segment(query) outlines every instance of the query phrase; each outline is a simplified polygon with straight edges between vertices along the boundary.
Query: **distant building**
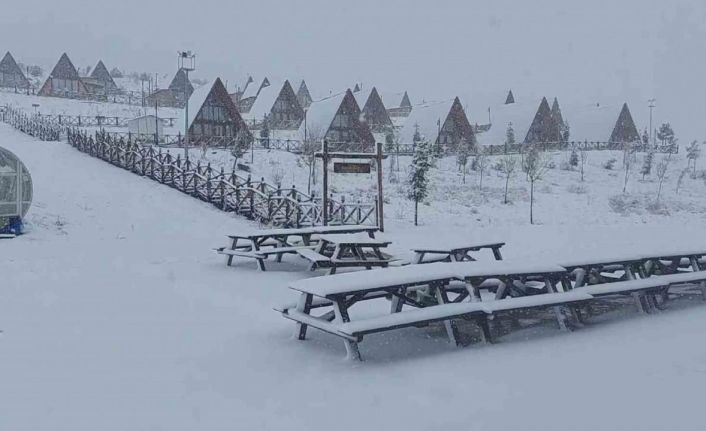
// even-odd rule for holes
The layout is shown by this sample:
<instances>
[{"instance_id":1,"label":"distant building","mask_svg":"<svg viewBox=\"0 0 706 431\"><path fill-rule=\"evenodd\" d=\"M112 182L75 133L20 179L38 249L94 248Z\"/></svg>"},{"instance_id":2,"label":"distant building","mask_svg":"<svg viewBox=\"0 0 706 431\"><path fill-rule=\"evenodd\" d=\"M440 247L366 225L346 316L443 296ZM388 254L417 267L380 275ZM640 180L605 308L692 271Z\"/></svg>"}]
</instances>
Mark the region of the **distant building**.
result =
<instances>
[{"instance_id":1,"label":"distant building","mask_svg":"<svg viewBox=\"0 0 706 431\"><path fill-rule=\"evenodd\" d=\"M545 143L554 143L562 141L561 130L556 118L552 115L552 111L545 96L542 100L538 109L524 139L524 144Z\"/></svg>"},{"instance_id":2,"label":"distant building","mask_svg":"<svg viewBox=\"0 0 706 431\"><path fill-rule=\"evenodd\" d=\"M310 106L313 101L313 99L306 83L303 79L299 86L297 93L297 99L301 107L306 110Z\"/></svg>"},{"instance_id":3,"label":"distant building","mask_svg":"<svg viewBox=\"0 0 706 431\"><path fill-rule=\"evenodd\" d=\"M375 138L365 122L361 122L361 110L351 90L349 89L344 93L329 97L320 101L313 102L306 112L306 118L300 129L300 136L305 136L309 140L319 141L326 139L329 143L332 151L374 151Z\"/></svg>"},{"instance_id":4,"label":"distant building","mask_svg":"<svg viewBox=\"0 0 706 431\"><path fill-rule=\"evenodd\" d=\"M515 99L512 90L509 90L509 92L506 98L505 104L507 105L516 103L515 102Z\"/></svg>"},{"instance_id":5,"label":"distant building","mask_svg":"<svg viewBox=\"0 0 706 431\"><path fill-rule=\"evenodd\" d=\"M103 62L99 60L89 77L81 78L87 87L90 85L96 87L97 91L90 91L88 92L103 94L113 94L118 91L118 87Z\"/></svg>"},{"instance_id":6,"label":"distant building","mask_svg":"<svg viewBox=\"0 0 706 431\"><path fill-rule=\"evenodd\" d=\"M189 117L187 121L190 139L193 143L197 143L204 137L219 137L252 140L252 136L221 80L218 77L212 85L205 85L194 91L189 100Z\"/></svg>"},{"instance_id":7,"label":"distant building","mask_svg":"<svg viewBox=\"0 0 706 431\"><path fill-rule=\"evenodd\" d=\"M366 94L362 92L356 93L356 98L359 106L362 106L362 117L376 138L376 141L386 143L393 137L394 131L394 126L389 114L376 88L374 86L371 91Z\"/></svg>"},{"instance_id":8,"label":"distant building","mask_svg":"<svg viewBox=\"0 0 706 431\"><path fill-rule=\"evenodd\" d=\"M575 107L565 107L565 112L570 115L571 121L570 125L571 141L584 142L608 142L618 148L627 143L641 142L641 137L627 103L620 105L604 105L596 103L594 104Z\"/></svg>"},{"instance_id":9,"label":"distant building","mask_svg":"<svg viewBox=\"0 0 706 431\"><path fill-rule=\"evenodd\" d=\"M73 64L66 53L63 53L59 60L38 93L41 96L48 96L72 98L85 97L88 93L87 89Z\"/></svg>"},{"instance_id":10,"label":"distant building","mask_svg":"<svg viewBox=\"0 0 706 431\"><path fill-rule=\"evenodd\" d=\"M167 88L168 89L161 89L154 91L151 95L147 96L145 102L147 106L155 106L155 104L160 107L179 107L180 103L173 91Z\"/></svg>"},{"instance_id":11,"label":"distant building","mask_svg":"<svg viewBox=\"0 0 706 431\"><path fill-rule=\"evenodd\" d=\"M440 102L433 102L415 106L405 123L400 132L400 140L404 143L415 143L416 138L426 138L435 145L440 146L444 151L453 152L457 149L459 144L464 141L470 143L475 149L477 141L474 130L467 117L459 98Z\"/></svg>"},{"instance_id":12,"label":"distant building","mask_svg":"<svg viewBox=\"0 0 706 431\"><path fill-rule=\"evenodd\" d=\"M19 88L24 89L28 88L30 84L23 72L9 51L8 51L0 62L0 87L14 88L19 89Z\"/></svg>"},{"instance_id":13,"label":"distant building","mask_svg":"<svg viewBox=\"0 0 706 431\"><path fill-rule=\"evenodd\" d=\"M249 113L261 91L271 85L269 80L266 76L259 85L254 85L254 82L253 82L246 86L246 87L238 99L237 106L240 112L245 114Z\"/></svg>"},{"instance_id":14,"label":"distant building","mask_svg":"<svg viewBox=\"0 0 706 431\"><path fill-rule=\"evenodd\" d=\"M382 99L388 111L389 115L394 122L394 118L407 118L413 110L407 91L403 93L392 94L382 93Z\"/></svg>"},{"instance_id":15,"label":"distant building","mask_svg":"<svg viewBox=\"0 0 706 431\"><path fill-rule=\"evenodd\" d=\"M134 136L138 137L138 140L141 137L148 140L150 139L154 139L155 135L159 136L163 136L163 120L153 115L145 115L132 119L128 121L128 131Z\"/></svg>"},{"instance_id":16,"label":"distant building","mask_svg":"<svg viewBox=\"0 0 706 431\"><path fill-rule=\"evenodd\" d=\"M177 101L177 105L174 107L183 107L186 100L191 96L194 91L194 87L188 78L187 73L183 68L179 68L168 88L172 93L174 97Z\"/></svg>"}]
</instances>

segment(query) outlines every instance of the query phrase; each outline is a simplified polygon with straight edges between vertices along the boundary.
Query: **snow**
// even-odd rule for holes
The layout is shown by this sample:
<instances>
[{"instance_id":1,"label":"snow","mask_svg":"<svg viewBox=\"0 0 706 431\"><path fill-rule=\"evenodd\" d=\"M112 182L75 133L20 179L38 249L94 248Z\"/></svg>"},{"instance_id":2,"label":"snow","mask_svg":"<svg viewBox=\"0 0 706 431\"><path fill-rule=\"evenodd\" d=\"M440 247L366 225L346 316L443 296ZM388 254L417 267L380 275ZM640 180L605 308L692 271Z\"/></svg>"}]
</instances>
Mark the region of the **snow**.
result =
<instances>
[{"instance_id":1,"label":"snow","mask_svg":"<svg viewBox=\"0 0 706 431\"><path fill-rule=\"evenodd\" d=\"M524 142L525 138L542 100L540 99L523 102L519 102L491 107L491 128L487 131L476 135L477 141L482 145L504 145L506 140L507 125L511 122L515 133L515 142L518 144ZM478 121L475 119L471 119L471 123L485 123L485 121Z\"/></svg>"},{"instance_id":2,"label":"snow","mask_svg":"<svg viewBox=\"0 0 706 431\"><path fill-rule=\"evenodd\" d=\"M575 106L567 105L566 107L562 106L562 114L565 121L569 123L570 141L589 142L609 142L613 131L615 127L622 109L622 104L615 104L615 105L596 103ZM640 122L633 115L633 119L638 127L638 132L643 133L639 128Z\"/></svg>"},{"instance_id":3,"label":"snow","mask_svg":"<svg viewBox=\"0 0 706 431\"><path fill-rule=\"evenodd\" d=\"M29 234L0 243L0 382L0 428L16 431L54 429L122 431L127 429L152 430L313 429L334 421L339 429L492 430L701 429L701 395L706 384L706 344L702 343L706 309L700 301L673 301L667 311L643 317L619 312L590 320L585 328L565 335L550 327L536 326L504 336L500 344L451 349L442 327L410 328L365 338L365 364L345 362L339 338L313 330L305 343L291 339L293 325L271 310L274 305L291 301L295 295L286 285L311 276L292 255L271 271L258 273L248 261L228 269L211 249L233 231L255 229L255 224L79 152L62 143L36 141L0 123L0 141L23 160L34 177L35 201L28 215ZM552 261L579 258L599 250L654 250L677 244L686 249L706 243L704 229L704 184L688 178L680 195L669 194L670 217L644 210L618 213L609 208L608 197L619 194L620 172L605 171L600 164L617 153L591 152L585 183L579 183L577 172L552 169L539 187L536 208L541 225L528 226L524 179L519 174L512 186L513 205L498 203L502 180L491 174L482 194L475 185L476 173L462 186L453 158L443 159L434 171L435 202L420 207L423 225L413 229L400 185L388 185L386 235L396 256L427 238L448 241L485 236L507 240L503 253L513 259ZM253 172L266 176L273 160L301 183L303 168L297 168L295 154L257 151ZM368 176L333 175L335 190L359 190L362 197L373 183ZM368 301L350 312L362 318L390 308L386 301ZM655 183L633 178L627 199L653 194ZM587 193L578 194L566 191L571 185L585 185ZM233 162L221 153L208 153L213 159ZM674 156L674 172L686 162ZM398 415L398 411L415 411L415 415ZM441 398L445 414L437 414Z\"/></svg>"},{"instance_id":4,"label":"snow","mask_svg":"<svg viewBox=\"0 0 706 431\"><path fill-rule=\"evenodd\" d=\"M304 123L309 130L320 130L324 135L329 127L344 98L346 93L343 92L320 100L314 101L306 111L306 122L303 122L301 127L303 131Z\"/></svg>"},{"instance_id":5,"label":"snow","mask_svg":"<svg viewBox=\"0 0 706 431\"><path fill-rule=\"evenodd\" d=\"M189 107L188 118L186 124L190 127L198 115L209 94L213 88L215 81L206 84L194 90L189 99ZM183 110L182 119L185 120L186 110ZM186 134L183 128L181 133Z\"/></svg>"},{"instance_id":6,"label":"snow","mask_svg":"<svg viewBox=\"0 0 706 431\"><path fill-rule=\"evenodd\" d=\"M427 138L429 141L434 142L438 136L439 124L443 125L451 109L454 99L428 103L414 106L412 111L405 121L399 133L400 139L402 143L412 143L415 131L415 128L418 124L420 136Z\"/></svg>"},{"instance_id":7,"label":"snow","mask_svg":"<svg viewBox=\"0 0 706 431\"><path fill-rule=\"evenodd\" d=\"M270 114L271 110L283 87L285 81L271 81L269 86L263 87L248 113L243 113L242 115L244 119L249 120L262 121L265 116Z\"/></svg>"}]
</instances>

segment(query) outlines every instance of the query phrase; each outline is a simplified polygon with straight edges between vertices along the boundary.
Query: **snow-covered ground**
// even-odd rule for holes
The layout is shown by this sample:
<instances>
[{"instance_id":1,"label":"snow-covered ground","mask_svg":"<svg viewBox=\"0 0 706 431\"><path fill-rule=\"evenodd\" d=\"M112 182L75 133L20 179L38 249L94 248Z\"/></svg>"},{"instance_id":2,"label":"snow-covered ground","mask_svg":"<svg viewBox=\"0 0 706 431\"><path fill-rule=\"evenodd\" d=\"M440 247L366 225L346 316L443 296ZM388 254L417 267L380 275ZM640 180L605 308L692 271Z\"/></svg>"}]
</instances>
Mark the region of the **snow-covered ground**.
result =
<instances>
[{"instance_id":1,"label":"snow-covered ground","mask_svg":"<svg viewBox=\"0 0 706 431\"><path fill-rule=\"evenodd\" d=\"M366 363L345 362L341 341L311 329L308 342L292 340L294 325L274 312L271 307L296 299L286 282L310 276L303 263L292 257L264 274L256 271L251 261L228 268L210 248L223 244L227 233L252 223L78 152L63 143L35 141L0 123L0 144L19 155L33 175L36 199L28 217L30 233L0 245L0 430L157 430L310 429L524 430L702 429L701 396L706 386L706 351L701 326L706 324L706 306L699 301L683 301L659 315L639 316L629 308L568 335L546 326L515 332L492 346L449 347L441 328L411 329L367 337L361 347ZM466 187L448 188L459 181L451 165L435 176L437 193L450 193L422 210L423 227L411 228L407 212L400 217L389 211L387 238L394 242L393 253L404 254L409 246L429 240L499 238L507 241L506 258L538 257L550 260L596 251L706 244L702 213L681 210L670 217L647 215L615 215L596 197L592 208L585 202L603 189L619 195L620 177L600 176L599 156L592 156L585 186L591 191L564 203L559 198L578 174L556 169L544 184L556 193L539 190L538 213L543 225L527 226L524 191L513 192L514 206L488 205L508 214L484 221L493 211L476 206L480 214L472 214L475 178L471 176ZM685 186L684 197L701 202L700 181ZM652 192L656 185L634 182L628 188ZM452 202L468 209L457 214L445 214ZM589 223L566 222L566 214ZM497 192L488 193L488 202L498 201ZM292 161L283 167L288 176Z\"/></svg>"},{"instance_id":2,"label":"snow-covered ground","mask_svg":"<svg viewBox=\"0 0 706 431\"><path fill-rule=\"evenodd\" d=\"M659 185L657 166L667 155L655 154L650 176L640 174L645 153L637 153L630 172L626 193L623 194L625 172L622 166L623 153L619 151L588 151L582 181L579 167L567 169L570 152L556 152L550 154L552 166L541 180L536 183L535 196L535 223L551 225L562 225L658 223L668 220L677 221L706 220L706 174L699 167L702 160L697 160L696 176L689 170L682 178L678 194L676 190L680 175L686 169L688 161L682 147L680 154L671 155L659 202L657 196ZM471 161L468 162L465 184L454 157L444 157L431 172L431 186L427 202L420 206L420 221L425 224L441 224L463 227L471 224L477 227L497 227L529 224L529 183L521 169L518 155L516 171L509 184L509 204L504 204L505 175L495 168L502 156L489 156L485 164L482 190L480 186L480 170L471 170ZM251 171L254 178L264 177L269 183L276 184L279 179L285 188L295 184L299 190L307 190L308 169L297 155L275 150L255 150ZM399 171L397 161L391 156L384 164L386 212L389 217L413 223L413 203L407 199L411 156L399 156ZM345 196L349 202L373 202L376 192L376 174L330 174L331 189L336 197ZM228 151L214 149L208 151L204 161L230 172L234 160ZM202 154L199 149L191 149L191 160L198 160ZM614 166L610 171L603 166L611 159L615 159ZM240 161L250 162L251 154L247 153ZM321 193L320 179L314 189L316 193ZM319 161L318 178L322 174Z\"/></svg>"}]
</instances>

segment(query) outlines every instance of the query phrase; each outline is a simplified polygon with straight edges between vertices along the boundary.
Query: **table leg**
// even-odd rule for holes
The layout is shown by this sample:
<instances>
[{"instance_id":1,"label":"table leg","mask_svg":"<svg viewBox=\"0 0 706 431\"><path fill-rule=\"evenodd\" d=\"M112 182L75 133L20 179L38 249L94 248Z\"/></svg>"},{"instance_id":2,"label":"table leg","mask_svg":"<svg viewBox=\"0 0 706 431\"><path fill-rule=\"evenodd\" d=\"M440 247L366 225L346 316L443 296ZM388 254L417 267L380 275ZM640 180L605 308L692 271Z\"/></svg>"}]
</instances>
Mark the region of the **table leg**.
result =
<instances>
[{"instance_id":1,"label":"table leg","mask_svg":"<svg viewBox=\"0 0 706 431\"><path fill-rule=\"evenodd\" d=\"M498 260L502 260L503 258L499 247L493 247L493 254L495 259Z\"/></svg>"},{"instance_id":2,"label":"table leg","mask_svg":"<svg viewBox=\"0 0 706 431\"><path fill-rule=\"evenodd\" d=\"M398 296L393 294L391 300L391 313L396 313L401 312L402 309L405 301L400 297L400 296L405 297L407 293L407 289L406 288L402 288L399 292L399 296Z\"/></svg>"},{"instance_id":3,"label":"table leg","mask_svg":"<svg viewBox=\"0 0 706 431\"><path fill-rule=\"evenodd\" d=\"M337 300L333 303L335 315L335 321L339 323L346 323L350 321L345 301ZM358 347L358 343L354 341L348 339L344 339L344 344L346 348L347 354L347 358L351 359L355 359L361 361L363 360Z\"/></svg>"},{"instance_id":4,"label":"table leg","mask_svg":"<svg viewBox=\"0 0 706 431\"><path fill-rule=\"evenodd\" d=\"M299 301L297 305L297 311L301 312L308 315L310 314L313 295L305 293L302 293L300 296ZM305 340L308 325L301 323L297 323L297 326L295 334L298 340Z\"/></svg>"},{"instance_id":5,"label":"table leg","mask_svg":"<svg viewBox=\"0 0 706 431\"><path fill-rule=\"evenodd\" d=\"M481 302L481 299L478 287L474 286L473 282L469 280L466 284L467 284L466 289L468 290L470 298L469 301L472 302Z\"/></svg>"},{"instance_id":6,"label":"table leg","mask_svg":"<svg viewBox=\"0 0 706 431\"><path fill-rule=\"evenodd\" d=\"M444 325L450 342L456 346L460 346L459 334L457 326L453 318L448 320L444 320ZM448 296L444 286L440 285L436 285L434 288L436 297L438 304L445 304L449 303Z\"/></svg>"},{"instance_id":7,"label":"table leg","mask_svg":"<svg viewBox=\"0 0 706 431\"><path fill-rule=\"evenodd\" d=\"M263 259L256 259L257 264L259 269L264 272L266 270ZM260 246L257 240L251 240L252 244L252 248L255 253L260 250Z\"/></svg>"},{"instance_id":8,"label":"table leg","mask_svg":"<svg viewBox=\"0 0 706 431\"><path fill-rule=\"evenodd\" d=\"M232 250L234 251L236 248L238 242L238 238L233 238L231 249ZM228 255L227 260L227 266L231 266L232 265L233 257L235 256L231 255Z\"/></svg>"},{"instance_id":9,"label":"table leg","mask_svg":"<svg viewBox=\"0 0 706 431\"><path fill-rule=\"evenodd\" d=\"M423 259L425 255L425 252L415 252L415 257L413 261L413 264L421 264L423 263Z\"/></svg>"}]
</instances>

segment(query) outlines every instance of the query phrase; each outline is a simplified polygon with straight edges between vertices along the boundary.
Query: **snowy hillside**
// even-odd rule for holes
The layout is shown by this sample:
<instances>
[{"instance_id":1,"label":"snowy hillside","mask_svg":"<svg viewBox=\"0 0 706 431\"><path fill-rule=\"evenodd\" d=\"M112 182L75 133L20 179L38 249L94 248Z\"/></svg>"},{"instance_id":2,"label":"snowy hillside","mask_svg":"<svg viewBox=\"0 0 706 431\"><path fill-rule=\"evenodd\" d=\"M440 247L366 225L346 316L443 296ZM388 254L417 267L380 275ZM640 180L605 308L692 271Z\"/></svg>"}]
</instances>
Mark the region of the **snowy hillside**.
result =
<instances>
[{"instance_id":1,"label":"snowy hillside","mask_svg":"<svg viewBox=\"0 0 706 431\"><path fill-rule=\"evenodd\" d=\"M30 234L0 244L0 382L0 428L16 431L47 429L155 430L314 429L335 425L337 429L498 430L694 429L702 421L699 396L706 381L703 363L706 352L700 329L706 322L706 309L700 301L679 301L663 313L641 318L629 308L605 315L583 330L567 335L547 326L535 326L503 338L499 345L451 349L441 328L422 331L415 328L370 337L365 346L368 361L360 367L345 361L338 339L313 331L305 344L292 340L293 325L271 309L295 298L285 284L310 275L294 257L268 273L257 272L250 261L228 269L210 248L224 244L226 234L252 224L161 185L82 154L63 143L38 142L0 124L0 143L20 156L34 176L35 201L28 218ZM585 195L566 191L571 184L578 184L577 173L554 169L537 201L543 226L524 226L524 191L513 191L513 211L493 202L480 214L473 214L476 176L470 174L465 187L454 187L456 198L445 196L423 210L424 227L410 228L408 218L389 213L387 238L395 243L391 251L403 256L409 247L432 238L499 238L508 242L506 257L558 259L599 250L648 248L674 243L704 245L703 214L680 211L672 218L649 215L623 217L610 211L598 193L619 194L620 179L600 171L604 155L591 158ZM446 160L434 177L439 196L460 181L451 160ZM691 180L680 198L701 206L697 193L703 183ZM561 221L570 215L582 220L606 218L605 223L586 225ZM498 210L497 222L459 223L491 214L490 207ZM653 193L654 184L635 180L631 184L637 192ZM593 196L598 202L589 216L585 205L573 207ZM287 153L281 156L286 174L295 163ZM257 170L267 171L265 158L258 156ZM498 191L486 192L488 202L498 201ZM500 186L490 173L489 190ZM444 214L451 206L468 210ZM676 200L669 186L664 195ZM431 408L444 399L444 409ZM573 197L568 204L556 198Z\"/></svg>"}]
</instances>

